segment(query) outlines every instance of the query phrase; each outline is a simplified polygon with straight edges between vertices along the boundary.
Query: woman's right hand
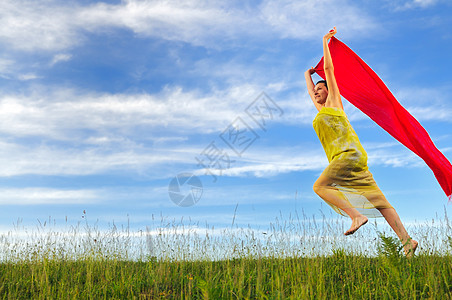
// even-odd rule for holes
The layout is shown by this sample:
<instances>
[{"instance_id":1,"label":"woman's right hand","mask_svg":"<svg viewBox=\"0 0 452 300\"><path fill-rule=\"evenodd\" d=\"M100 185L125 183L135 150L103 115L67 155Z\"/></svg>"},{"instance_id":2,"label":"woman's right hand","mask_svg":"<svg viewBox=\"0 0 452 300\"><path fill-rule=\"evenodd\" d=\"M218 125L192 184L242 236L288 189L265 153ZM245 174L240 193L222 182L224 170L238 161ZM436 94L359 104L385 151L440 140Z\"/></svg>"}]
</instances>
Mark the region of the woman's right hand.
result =
<instances>
[{"instance_id":1,"label":"woman's right hand","mask_svg":"<svg viewBox=\"0 0 452 300\"><path fill-rule=\"evenodd\" d=\"M312 67L305 72L306 73L310 75L314 74L316 72L314 68L315 67Z\"/></svg>"},{"instance_id":2,"label":"woman's right hand","mask_svg":"<svg viewBox=\"0 0 452 300\"><path fill-rule=\"evenodd\" d=\"M335 27L327 33L324 37L324 39L328 40L329 39L337 33L336 27Z\"/></svg>"}]
</instances>

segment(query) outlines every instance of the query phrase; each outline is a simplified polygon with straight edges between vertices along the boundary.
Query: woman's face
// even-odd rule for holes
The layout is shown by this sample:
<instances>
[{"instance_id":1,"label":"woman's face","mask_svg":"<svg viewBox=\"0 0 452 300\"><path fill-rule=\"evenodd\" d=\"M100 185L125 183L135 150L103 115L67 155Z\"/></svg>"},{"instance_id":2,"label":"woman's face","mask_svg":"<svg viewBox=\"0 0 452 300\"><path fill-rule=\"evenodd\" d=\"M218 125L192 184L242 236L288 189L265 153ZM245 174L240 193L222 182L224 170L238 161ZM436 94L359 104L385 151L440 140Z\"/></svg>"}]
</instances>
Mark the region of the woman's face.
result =
<instances>
[{"instance_id":1,"label":"woman's face","mask_svg":"<svg viewBox=\"0 0 452 300\"><path fill-rule=\"evenodd\" d=\"M314 95L317 102L317 103L322 104L324 104L326 101L328 94L328 90L325 84L321 82L321 83L316 84L316 85L314 88Z\"/></svg>"}]
</instances>

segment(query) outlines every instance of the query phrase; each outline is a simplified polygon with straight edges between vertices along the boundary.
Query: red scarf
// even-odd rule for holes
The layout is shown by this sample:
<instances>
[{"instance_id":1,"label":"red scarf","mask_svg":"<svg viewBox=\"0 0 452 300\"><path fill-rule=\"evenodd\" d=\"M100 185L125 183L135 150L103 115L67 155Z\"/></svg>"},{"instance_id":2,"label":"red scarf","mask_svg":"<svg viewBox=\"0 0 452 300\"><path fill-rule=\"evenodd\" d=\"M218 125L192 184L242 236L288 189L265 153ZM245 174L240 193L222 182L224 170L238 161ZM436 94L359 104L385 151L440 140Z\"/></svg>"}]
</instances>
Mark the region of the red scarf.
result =
<instances>
[{"instance_id":1,"label":"red scarf","mask_svg":"<svg viewBox=\"0 0 452 300\"><path fill-rule=\"evenodd\" d=\"M396 139L424 160L431 169L445 193L451 201L452 191L452 166L448 160L436 147L426 131L414 117L399 103L376 73L356 54L343 43L334 37L332 37L329 44L330 52L333 60L335 76L341 95L373 120ZM315 68L316 73L320 76L325 79L325 74L323 68L323 57Z\"/></svg>"}]
</instances>

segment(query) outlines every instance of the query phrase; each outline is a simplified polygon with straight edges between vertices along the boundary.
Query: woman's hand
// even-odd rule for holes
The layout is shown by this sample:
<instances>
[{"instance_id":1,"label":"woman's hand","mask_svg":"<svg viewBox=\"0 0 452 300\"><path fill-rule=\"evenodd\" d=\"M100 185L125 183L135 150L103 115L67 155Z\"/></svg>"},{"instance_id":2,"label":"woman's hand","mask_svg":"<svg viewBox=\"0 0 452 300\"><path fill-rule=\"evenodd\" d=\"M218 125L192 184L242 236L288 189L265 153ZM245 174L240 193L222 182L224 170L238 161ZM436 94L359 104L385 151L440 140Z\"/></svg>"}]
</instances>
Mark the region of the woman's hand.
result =
<instances>
[{"instance_id":1,"label":"woman's hand","mask_svg":"<svg viewBox=\"0 0 452 300\"><path fill-rule=\"evenodd\" d=\"M336 27L335 27L327 33L324 37L324 39L328 40L329 39L337 33Z\"/></svg>"},{"instance_id":2,"label":"woman's hand","mask_svg":"<svg viewBox=\"0 0 452 300\"><path fill-rule=\"evenodd\" d=\"M307 74L311 75L315 73L316 72L314 68L315 67L312 67L306 71L305 74Z\"/></svg>"}]
</instances>

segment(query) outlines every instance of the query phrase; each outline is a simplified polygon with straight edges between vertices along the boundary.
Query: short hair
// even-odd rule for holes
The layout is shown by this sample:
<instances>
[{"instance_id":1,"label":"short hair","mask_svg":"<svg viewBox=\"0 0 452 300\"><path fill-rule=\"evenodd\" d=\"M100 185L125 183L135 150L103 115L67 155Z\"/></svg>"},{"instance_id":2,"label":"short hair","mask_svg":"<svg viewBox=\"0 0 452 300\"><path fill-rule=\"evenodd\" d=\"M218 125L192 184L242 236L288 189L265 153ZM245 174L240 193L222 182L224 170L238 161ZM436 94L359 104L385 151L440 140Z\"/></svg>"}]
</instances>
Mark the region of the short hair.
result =
<instances>
[{"instance_id":1,"label":"short hair","mask_svg":"<svg viewBox=\"0 0 452 300\"><path fill-rule=\"evenodd\" d=\"M328 91L328 87L327 82L326 80L319 80L316 84L316 85L320 83L324 83Z\"/></svg>"}]
</instances>

